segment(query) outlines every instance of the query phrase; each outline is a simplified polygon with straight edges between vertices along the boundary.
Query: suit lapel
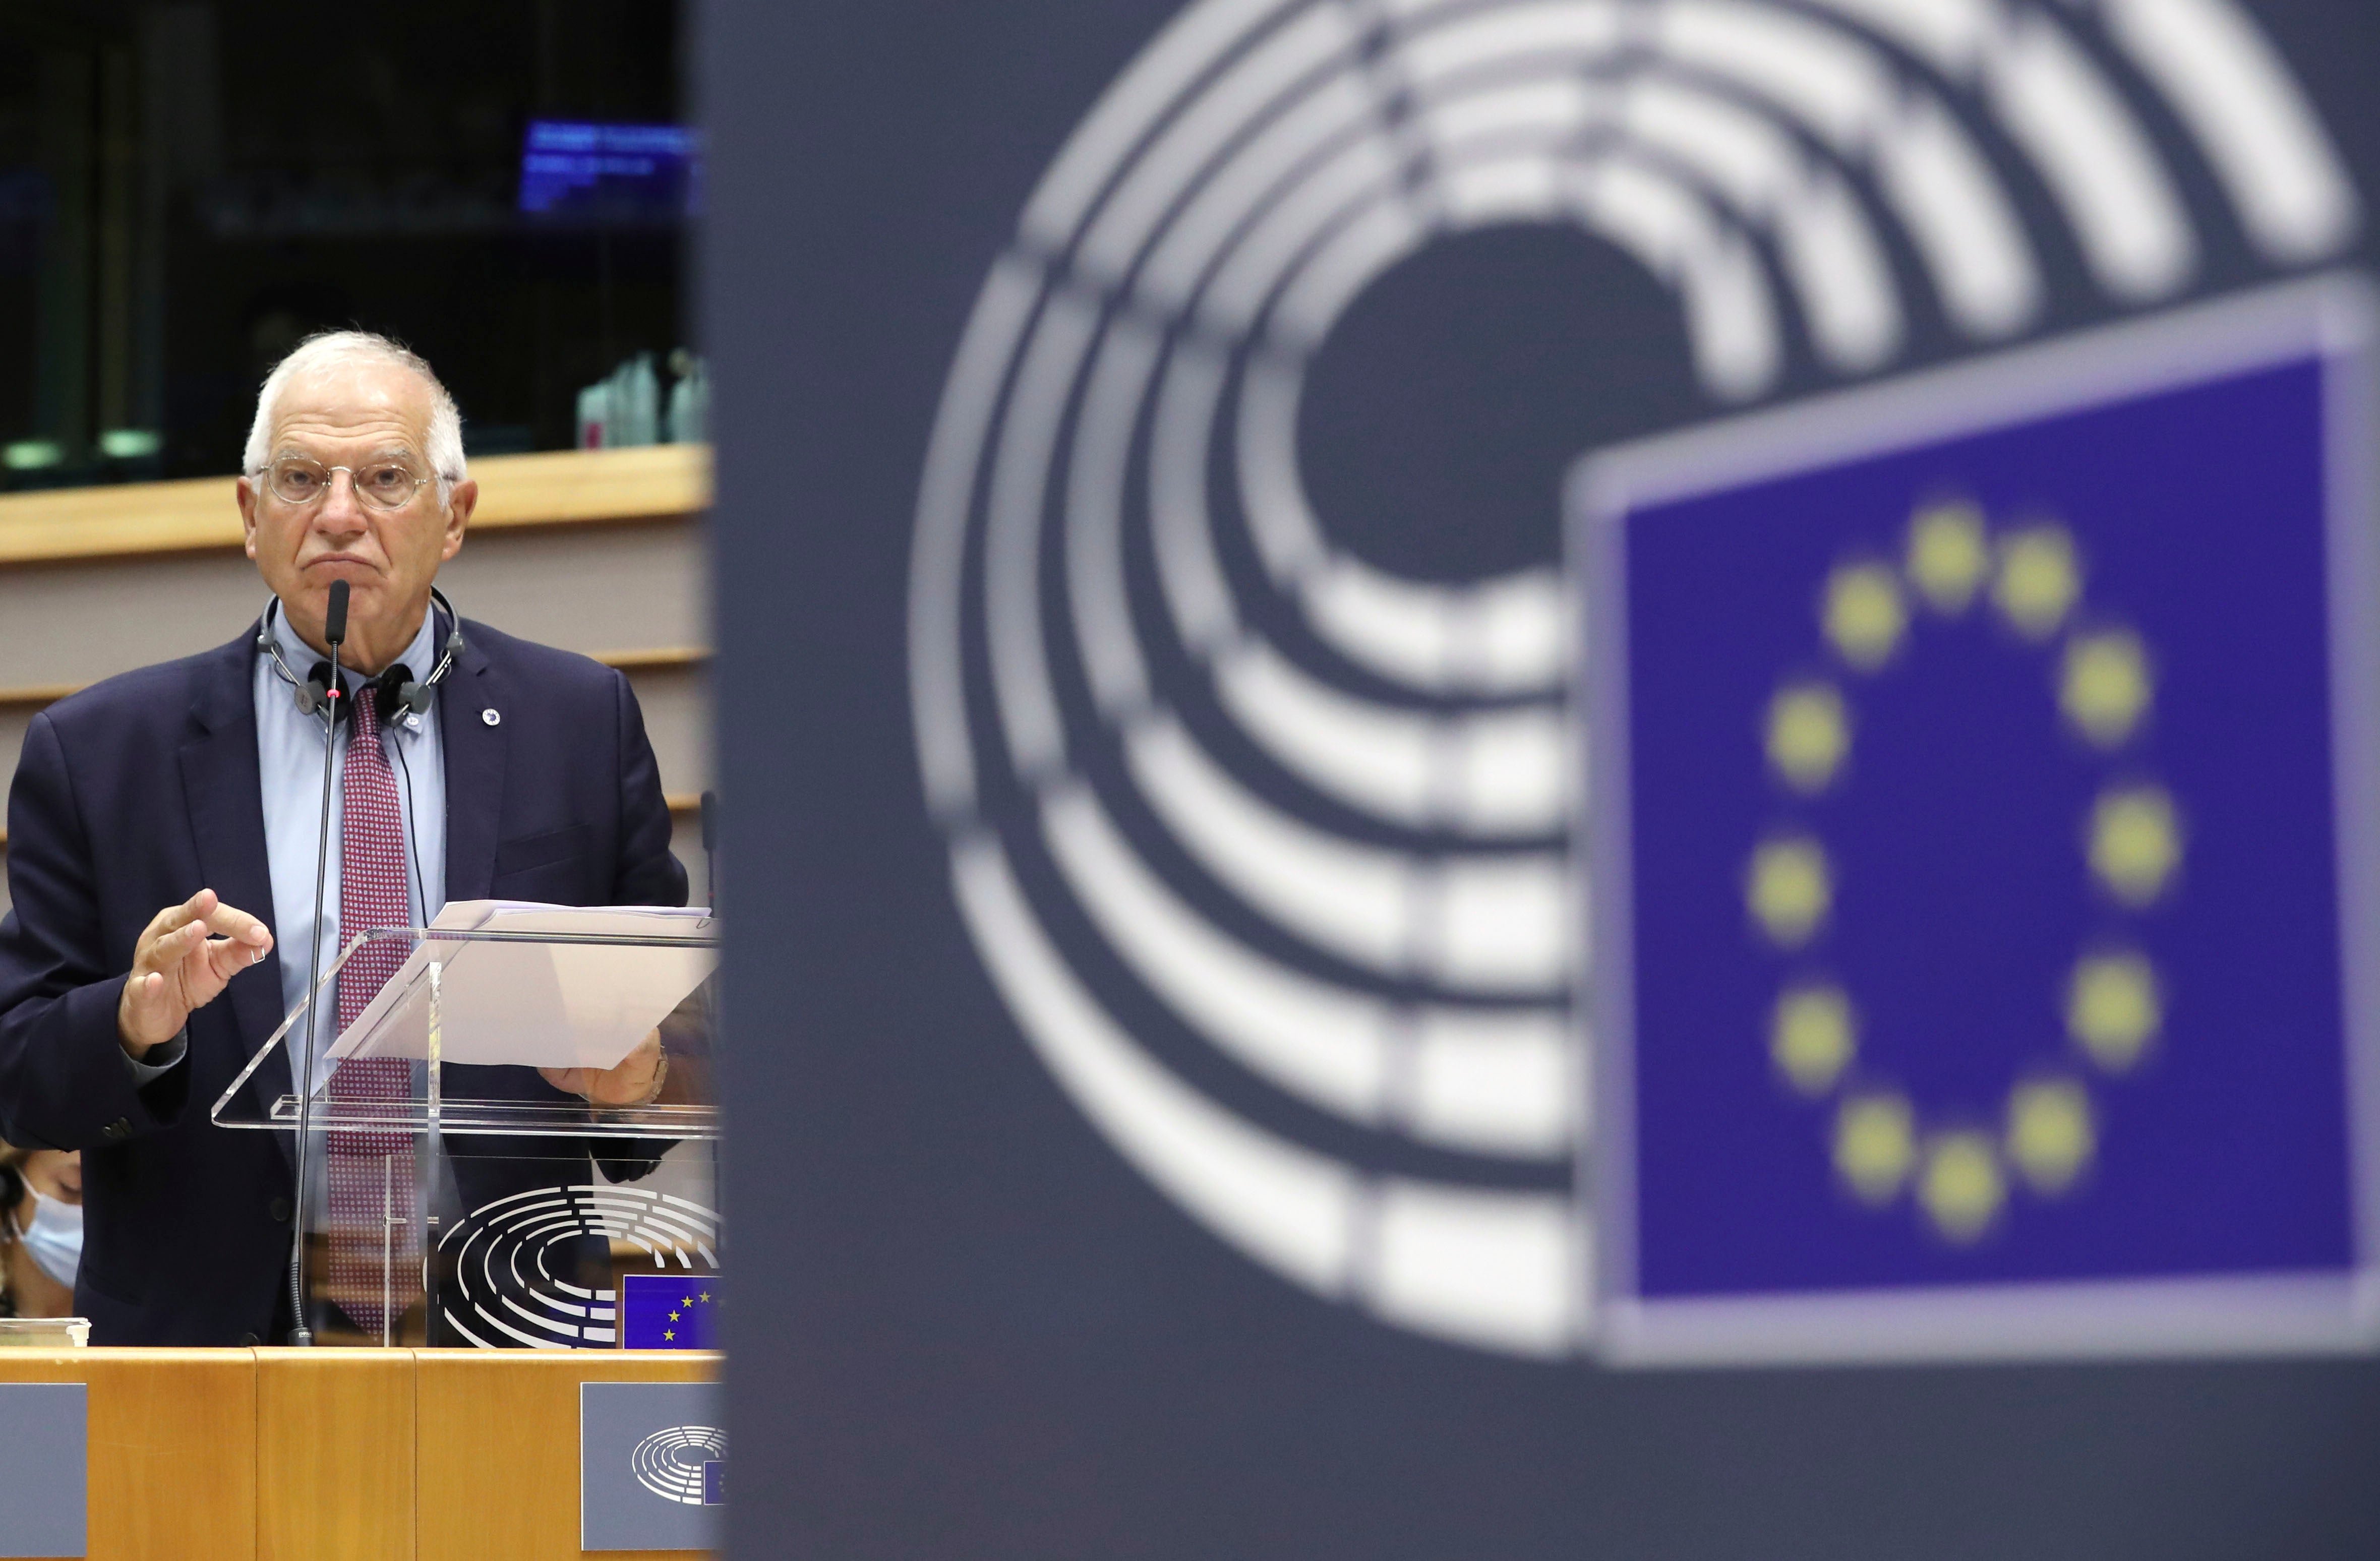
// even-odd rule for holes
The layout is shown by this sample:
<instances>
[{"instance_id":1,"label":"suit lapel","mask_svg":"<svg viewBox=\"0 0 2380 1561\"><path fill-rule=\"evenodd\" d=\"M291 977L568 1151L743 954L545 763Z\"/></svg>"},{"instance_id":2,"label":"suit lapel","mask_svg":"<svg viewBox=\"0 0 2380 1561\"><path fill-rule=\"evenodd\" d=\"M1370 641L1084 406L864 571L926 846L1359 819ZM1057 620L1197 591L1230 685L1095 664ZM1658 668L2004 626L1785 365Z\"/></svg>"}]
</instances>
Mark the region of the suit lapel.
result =
<instances>
[{"instance_id":1,"label":"suit lapel","mask_svg":"<svg viewBox=\"0 0 2380 1561\"><path fill-rule=\"evenodd\" d=\"M198 675L192 706L195 732L178 754L188 820L203 880L225 902L273 924L274 919L270 865L264 832L257 728L251 682L254 631L206 658ZM242 1047L252 1047L278 1025L281 978L278 927L274 928L275 947L259 965L233 979L225 991ZM291 1073L285 1050L276 1047L247 1086L261 1106L290 1091ZM288 1158L294 1150L286 1134L275 1132L273 1138Z\"/></svg>"},{"instance_id":2,"label":"suit lapel","mask_svg":"<svg viewBox=\"0 0 2380 1561\"><path fill-rule=\"evenodd\" d=\"M509 729L487 722L486 711L502 712L505 701L503 680L473 641L464 652L438 700L445 780L447 833L446 897L451 902L487 899L491 893L499 836Z\"/></svg>"}]
</instances>

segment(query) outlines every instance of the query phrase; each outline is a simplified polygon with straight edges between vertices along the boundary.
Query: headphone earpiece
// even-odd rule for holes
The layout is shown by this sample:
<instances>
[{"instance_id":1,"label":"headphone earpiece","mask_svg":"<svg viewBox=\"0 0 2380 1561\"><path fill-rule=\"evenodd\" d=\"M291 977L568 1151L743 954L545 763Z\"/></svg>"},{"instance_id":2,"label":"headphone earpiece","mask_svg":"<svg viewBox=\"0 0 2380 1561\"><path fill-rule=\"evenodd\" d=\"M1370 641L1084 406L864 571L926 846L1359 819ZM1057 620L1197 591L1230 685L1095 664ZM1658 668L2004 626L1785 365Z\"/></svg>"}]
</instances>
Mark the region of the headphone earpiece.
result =
<instances>
[{"instance_id":1,"label":"headphone earpiece","mask_svg":"<svg viewBox=\"0 0 2380 1561\"><path fill-rule=\"evenodd\" d=\"M416 717L428 713L437 685L444 679L467 647L458 614L443 594L432 587L433 604L446 611L451 623L440 661L426 678L416 680L408 667L397 662L366 685L376 690L376 704L385 715L393 716L400 706ZM318 662L308 679L300 682L283 659L271 628L280 604L276 599L267 604L256 641L257 648L272 660L276 675L291 685L297 708L305 715L315 715L329 709L334 722L347 714L331 689L332 670L329 661Z\"/></svg>"},{"instance_id":2,"label":"headphone earpiece","mask_svg":"<svg viewBox=\"0 0 2380 1561\"><path fill-rule=\"evenodd\" d=\"M303 714L313 715L335 705L332 693L333 673L330 662L317 661L303 684L293 681L296 706ZM338 712L334 710L334 720Z\"/></svg>"},{"instance_id":3,"label":"headphone earpiece","mask_svg":"<svg viewBox=\"0 0 2380 1561\"><path fill-rule=\"evenodd\" d=\"M410 669L403 663L395 663L371 684L376 691L376 705L392 718L400 707L416 716L426 714L431 702L435 675L430 680L416 680Z\"/></svg>"}]
</instances>

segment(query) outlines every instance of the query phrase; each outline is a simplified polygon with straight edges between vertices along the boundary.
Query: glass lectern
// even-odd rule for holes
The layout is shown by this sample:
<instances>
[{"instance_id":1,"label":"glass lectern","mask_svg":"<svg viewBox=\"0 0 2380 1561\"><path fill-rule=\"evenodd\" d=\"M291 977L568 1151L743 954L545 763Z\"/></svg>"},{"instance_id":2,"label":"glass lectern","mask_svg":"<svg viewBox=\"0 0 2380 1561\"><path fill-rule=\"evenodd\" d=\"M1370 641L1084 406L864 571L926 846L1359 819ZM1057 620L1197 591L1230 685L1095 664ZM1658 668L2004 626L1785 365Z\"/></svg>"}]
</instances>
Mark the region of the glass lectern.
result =
<instances>
[{"instance_id":1,"label":"glass lectern","mask_svg":"<svg viewBox=\"0 0 2380 1561\"><path fill-rule=\"evenodd\" d=\"M318 1344L504 1348L710 1348L722 1289L716 1188L717 922L707 911L646 907L579 908L477 901L449 905L430 926L358 933L211 1107L217 1125L280 1134L297 1182L298 1301Z\"/></svg>"}]
</instances>

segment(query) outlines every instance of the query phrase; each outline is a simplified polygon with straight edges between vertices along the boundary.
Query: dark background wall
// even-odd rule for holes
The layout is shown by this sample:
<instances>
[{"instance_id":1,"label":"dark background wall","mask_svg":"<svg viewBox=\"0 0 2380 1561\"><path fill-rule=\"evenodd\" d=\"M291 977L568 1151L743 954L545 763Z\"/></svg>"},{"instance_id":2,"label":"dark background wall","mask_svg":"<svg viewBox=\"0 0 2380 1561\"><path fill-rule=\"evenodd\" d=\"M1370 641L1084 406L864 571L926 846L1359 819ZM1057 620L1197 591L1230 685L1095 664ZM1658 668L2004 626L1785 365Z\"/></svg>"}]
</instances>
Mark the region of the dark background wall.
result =
<instances>
[{"instance_id":1,"label":"dark background wall","mask_svg":"<svg viewBox=\"0 0 2380 1561\"><path fill-rule=\"evenodd\" d=\"M0 474L0 489L232 472L261 375L308 332L353 324L397 334L435 362L462 404L474 454L571 447L577 393L630 353L698 346L682 322L683 232L675 223L558 221L516 210L524 133L531 118L683 123L682 12L672 0L528 0L332 6L205 0L25 0L0 11L0 442L43 441L61 447L55 465ZM155 454L119 459L97 447L111 429L158 434Z\"/></svg>"},{"instance_id":2,"label":"dark background wall","mask_svg":"<svg viewBox=\"0 0 2380 1561\"><path fill-rule=\"evenodd\" d=\"M701 309L716 357L722 748L732 912L732 1427L741 1470L731 1522L735 1554L836 1556L2363 1556L2380 1552L2380 1367L2355 1360L1631 1373L1501 1360L1399 1333L1275 1279L1195 1224L1101 1142L1019 1038L953 909L945 842L927 817L913 747L905 636L911 531L925 444L962 325L1036 178L1092 101L1170 15L1172 5L716 0L703 11L700 109L716 148ZM1555 513L1533 502L1572 454L1613 437L1705 417L1660 295L1616 278L1592 308L1574 300L1608 256L1542 236L1487 235L1387 279L1316 367L1304 438L1318 508L1373 505L1380 559L1420 575L1555 557ZM2380 188L2380 27L2363 6L2301 0L2252 6L2325 115L2370 201ZM1438 483L1488 493L1476 532L1451 541L1428 523ZM2056 272L2047 331L2105 312ZM2216 252L2205 287L2247 280L2247 260ZM1539 327L1518 343L1496 323L1517 312ZM1795 367L1777 396L1807 389L1815 370ZM1921 338L1918 360L1961 349Z\"/></svg>"}]
</instances>

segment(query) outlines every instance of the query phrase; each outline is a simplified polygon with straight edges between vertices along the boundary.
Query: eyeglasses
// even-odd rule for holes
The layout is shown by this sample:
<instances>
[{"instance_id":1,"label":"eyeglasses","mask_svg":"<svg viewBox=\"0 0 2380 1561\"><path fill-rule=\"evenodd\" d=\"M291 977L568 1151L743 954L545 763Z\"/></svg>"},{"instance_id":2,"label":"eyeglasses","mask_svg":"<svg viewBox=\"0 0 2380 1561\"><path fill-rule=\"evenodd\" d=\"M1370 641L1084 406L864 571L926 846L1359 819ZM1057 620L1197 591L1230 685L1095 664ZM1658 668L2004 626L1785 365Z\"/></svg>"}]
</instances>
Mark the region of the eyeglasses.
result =
<instances>
[{"instance_id":1,"label":"eyeglasses","mask_svg":"<svg viewBox=\"0 0 2380 1561\"><path fill-rule=\"evenodd\" d=\"M432 478L417 475L410 466L400 461L379 461L360 466L328 466L304 458L285 458L273 464L263 474L266 487L281 502L298 508L312 504L331 491L334 472L347 471L355 495L361 502L382 511L403 509Z\"/></svg>"}]
</instances>

